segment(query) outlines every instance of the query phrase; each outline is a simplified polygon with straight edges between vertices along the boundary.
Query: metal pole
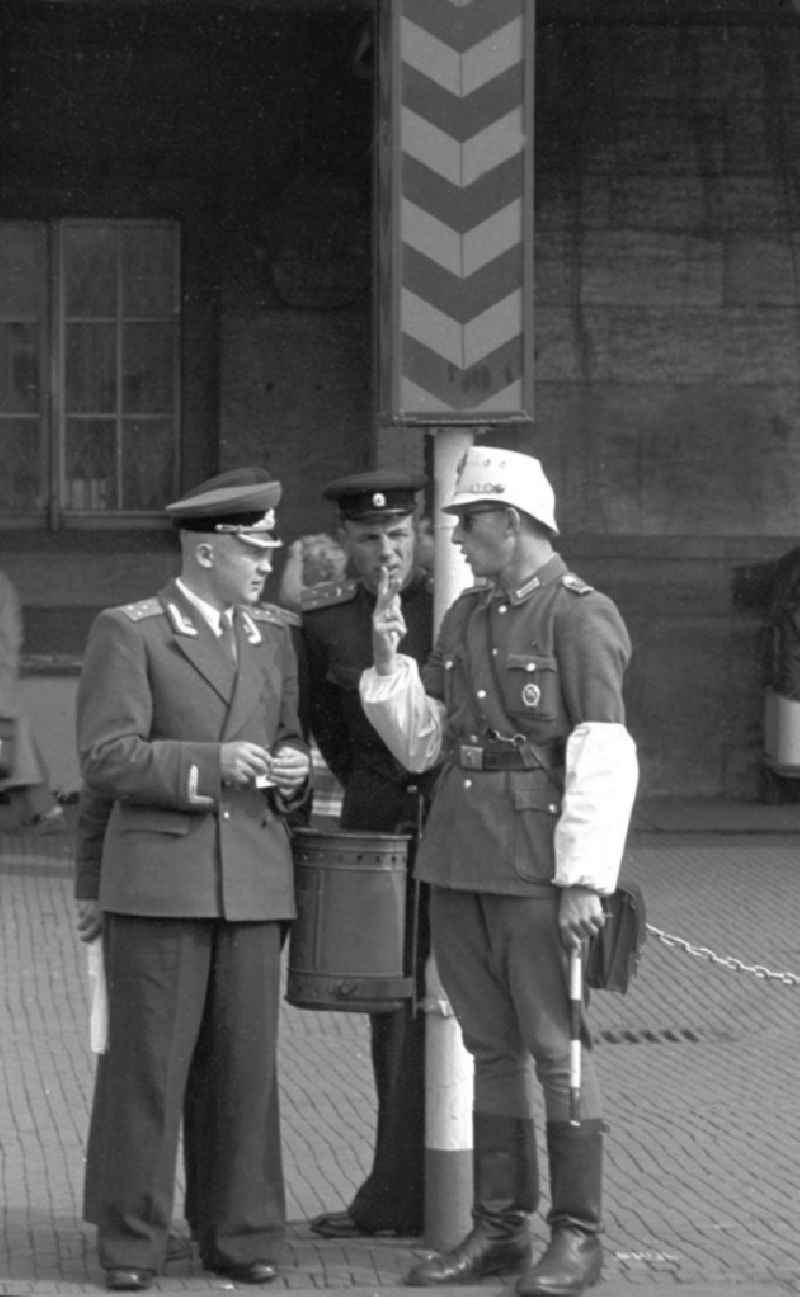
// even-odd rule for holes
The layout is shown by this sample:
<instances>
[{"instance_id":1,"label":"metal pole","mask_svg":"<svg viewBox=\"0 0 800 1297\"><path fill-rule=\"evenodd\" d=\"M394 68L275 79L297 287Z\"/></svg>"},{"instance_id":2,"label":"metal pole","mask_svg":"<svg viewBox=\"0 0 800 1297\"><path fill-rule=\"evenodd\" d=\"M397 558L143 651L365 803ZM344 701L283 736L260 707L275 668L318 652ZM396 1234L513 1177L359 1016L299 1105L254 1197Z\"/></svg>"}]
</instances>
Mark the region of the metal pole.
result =
<instances>
[{"instance_id":1,"label":"metal pole","mask_svg":"<svg viewBox=\"0 0 800 1297\"><path fill-rule=\"evenodd\" d=\"M582 1079L581 1075L582 1047L581 1035L583 1004L583 984L582 951L580 946L573 946L570 951L569 969L570 973L570 1126L577 1126L581 1125L580 1112Z\"/></svg>"},{"instance_id":2,"label":"metal pole","mask_svg":"<svg viewBox=\"0 0 800 1297\"><path fill-rule=\"evenodd\" d=\"M461 1032L440 982L435 960L431 954L426 965L426 1134L425 1163L425 1243L439 1252L453 1247L470 1229L473 1192L472 1175L473 1060L464 1047ZM458 428L440 428L434 436L435 540L434 571L434 619L436 631L447 608L472 579L469 566L450 541L455 519L441 512L440 503L451 494L459 459L473 442L473 430Z\"/></svg>"},{"instance_id":3,"label":"metal pole","mask_svg":"<svg viewBox=\"0 0 800 1297\"><path fill-rule=\"evenodd\" d=\"M462 456L473 444L475 430L467 428L441 427L434 432L434 523L435 545L434 568L434 625L437 632L444 614L461 591L471 585L473 580L469 565L451 541L456 520L454 516L441 512L441 503L451 497L458 464Z\"/></svg>"}]
</instances>

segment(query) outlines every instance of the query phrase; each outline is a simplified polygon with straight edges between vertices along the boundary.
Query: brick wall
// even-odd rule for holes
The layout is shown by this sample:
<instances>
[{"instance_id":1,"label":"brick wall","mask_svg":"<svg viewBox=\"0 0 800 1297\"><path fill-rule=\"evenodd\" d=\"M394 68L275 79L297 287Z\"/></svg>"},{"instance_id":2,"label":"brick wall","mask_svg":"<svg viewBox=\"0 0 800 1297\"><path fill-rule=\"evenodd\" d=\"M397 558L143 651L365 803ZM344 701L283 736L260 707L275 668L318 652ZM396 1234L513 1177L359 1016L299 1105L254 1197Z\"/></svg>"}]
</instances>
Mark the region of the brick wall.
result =
<instances>
[{"instance_id":1,"label":"brick wall","mask_svg":"<svg viewBox=\"0 0 800 1297\"><path fill-rule=\"evenodd\" d=\"M701 4L682 7L683 21L665 22L665 6L649 5L645 21L546 22L540 26L538 56L536 246L536 444L557 486L567 554L579 569L618 598L632 627L636 651L628 688L631 723L640 743L645 791L757 796L761 743L760 660L761 601L735 599L737 571L744 565L763 565L794 543L799 518L800 421L797 132L800 121L800 22L775 26L776 13L740 7L727 24Z\"/></svg>"},{"instance_id":2,"label":"brick wall","mask_svg":"<svg viewBox=\"0 0 800 1297\"><path fill-rule=\"evenodd\" d=\"M797 171L793 156L800 113L795 67L800 53L800 26L786 22L778 38L764 11L739 5L727 25L712 6L682 6L680 21L666 21L674 8L650 3L639 26L619 19L620 5L598 11L573 3L564 21L546 4L538 32L536 155L536 430L515 443L540 454L558 490L564 553L576 567L618 599L632 628L636 650L629 686L631 724L640 743L645 791L756 796L760 758L760 599L734 599L737 571L767 563L792 543L797 521L800 391L798 382ZM288 480L286 520L290 530L321 526L318 487L329 473L374 463L418 465L423 455L420 434L381 430L364 438L371 421L369 310L324 315L292 310L262 294L259 306L232 299L223 316L222 424L225 453L232 460L266 428L272 460Z\"/></svg>"},{"instance_id":3,"label":"brick wall","mask_svg":"<svg viewBox=\"0 0 800 1297\"><path fill-rule=\"evenodd\" d=\"M798 385L798 235L796 147L800 98L795 72L800 52L800 22L777 29L770 25L687 22L680 24L546 24L540 30L538 58L536 248L537 284L537 413L542 439L561 487L562 513L572 529L643 535L786 535L797 527L796 482L800 456Z\"/></svg>"}]
</instances>

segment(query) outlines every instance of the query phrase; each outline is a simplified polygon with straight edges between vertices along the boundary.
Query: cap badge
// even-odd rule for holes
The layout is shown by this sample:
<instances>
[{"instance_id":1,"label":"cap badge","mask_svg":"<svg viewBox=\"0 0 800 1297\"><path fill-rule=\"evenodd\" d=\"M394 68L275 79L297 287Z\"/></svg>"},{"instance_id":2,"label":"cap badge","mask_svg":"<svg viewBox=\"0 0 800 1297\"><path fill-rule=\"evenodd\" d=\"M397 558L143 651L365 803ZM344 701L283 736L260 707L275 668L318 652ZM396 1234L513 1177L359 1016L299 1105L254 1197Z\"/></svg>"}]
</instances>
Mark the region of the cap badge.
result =
<instances>
[{"instance_id":1,"label":"cap badge","mask_svg":"<svg viewBox=\"0 0 800 1297\"><path fill-rule=\"evenodd\" d=\"M521 694L522 701L525 707L530 708L534 708L538 707L541 696L541 691L539 686L529 681L522 689Z\"/></svg>"},{"instance_id":2,"label":"cap badge","mask_svg":"<svg viewBox=\"0 0 800 1297\"><path fill-rule=\"evenodd\" d=\"M386 505L386 497L383 492L375 491L372 496L372 505L376 508L384 508Z\"/></svg>"}]
</instances>

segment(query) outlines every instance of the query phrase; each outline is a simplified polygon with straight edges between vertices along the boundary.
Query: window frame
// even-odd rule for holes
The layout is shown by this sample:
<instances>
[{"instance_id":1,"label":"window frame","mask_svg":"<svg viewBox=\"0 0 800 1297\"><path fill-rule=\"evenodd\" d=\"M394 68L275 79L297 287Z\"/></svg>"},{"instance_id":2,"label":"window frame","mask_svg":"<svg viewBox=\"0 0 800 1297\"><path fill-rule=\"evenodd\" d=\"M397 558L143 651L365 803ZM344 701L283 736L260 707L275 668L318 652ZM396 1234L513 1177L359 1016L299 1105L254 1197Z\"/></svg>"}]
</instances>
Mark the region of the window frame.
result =
<instances>
[{"instance_id":1,"label":"window frame","mask_svg":"<svg viewBox=\"0 0 800 1297\"><path fill-rule=\"evenodd\" d=\"M116 333L116 398L113 416L98 414L90 417L113 417L118 488L122 482L120 463L121 424L126 415L123 406L124 373L122 355L124 326L128 323L170 323L173 329L172 410L167 413L145 413L143 419L172 418L173 480L168 489L167 499L179 490L182 468L182 350L184 321L182 307L183 242L181 222L171 217L62 217L51 220L0 216L0 225L34 227L43 231L42 245L46 259L42 277L44 298L38 345L40 400L39 426L43 440L42 481L48 496L43 510L0 510L0 531L19 530L162 530L170 527L162 508L147 510L95 510L69 507L66 464L68 410L66 401L67 327L65 282L66 266L64 243L69 229L112 226L117 232L116 254L117 298L113 321ZM121 236L126 227L139 230L148 226L171 231L173 276L170 314L162 316L125 316L122 290Z\"/></svg>"},{"instance_id":2,"label":"window frame","mask_svg":"<svg viewBox=\"0 0 800 1297\"><path fill-rule=\"evenodd\" d=\"M16 217L2 217L2 226L32 229L37 237L43 258L36 289L40 302L40 309L36 318L28 320L22 315L4 310L0 301L0 324L37 323L37 343L39 410L36 416L30 416L30 421L38 425L40 441L40 466L41 480L48 501L52 500L51 472L52 460L52 436L49 416L52 385L50 373L51 351L49 339L51 334L49 274L51 262L50 230L46 221ZM46 501L41 510L21 509L0 509L0 526L3 530L20 529L40 529L48 525L49 517L48 505ZM13 411L0 417L0 423L25 416Z\"/></svg>"}]
</instances>

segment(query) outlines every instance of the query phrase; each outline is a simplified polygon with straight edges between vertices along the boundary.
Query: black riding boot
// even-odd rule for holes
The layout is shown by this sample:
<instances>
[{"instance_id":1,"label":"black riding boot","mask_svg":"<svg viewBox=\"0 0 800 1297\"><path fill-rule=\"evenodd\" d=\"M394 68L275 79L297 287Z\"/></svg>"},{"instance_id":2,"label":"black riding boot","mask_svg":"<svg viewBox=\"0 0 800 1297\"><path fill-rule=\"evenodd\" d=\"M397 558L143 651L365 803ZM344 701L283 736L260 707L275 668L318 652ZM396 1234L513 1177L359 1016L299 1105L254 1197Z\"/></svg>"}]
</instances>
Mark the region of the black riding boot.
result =
<instances>
[{"instance_id":1,"label":"black riding boot","mask_svg":"<svg viewBox=\"0 0 800 1297\"><path fill-rule=\"evenodd\" d=\"M601 1231L603 1120L588 1120L575 1127L566 1122L548 1123L547 1134L552 1207L547 1220L551 1230L551 1240L541 1259L524 1273L517 1285L518 1297L575 1297L598 1280L602 1267L602 1248L598 1237Z\"/></svg>"},{"instance_id":2,"label":"black riding boot","mask_svg":"<svg viewBox=\"0 0 800 1297\"><path fill-rule=\"evenodd\" d=\"M415 1266L406 1277L405 1284L423 1287L444 1284L468 1284L485 1276L517 1271L529 1260L528 1214L536 1210L538 1202L538 1175L533 1124L532 1120L475 1113L473 1118L474 1148L473 1156L474 1184L473 1229L453 1250L436 1254Z\"/></svg>"}]
</instances>

